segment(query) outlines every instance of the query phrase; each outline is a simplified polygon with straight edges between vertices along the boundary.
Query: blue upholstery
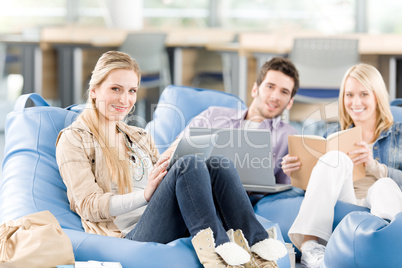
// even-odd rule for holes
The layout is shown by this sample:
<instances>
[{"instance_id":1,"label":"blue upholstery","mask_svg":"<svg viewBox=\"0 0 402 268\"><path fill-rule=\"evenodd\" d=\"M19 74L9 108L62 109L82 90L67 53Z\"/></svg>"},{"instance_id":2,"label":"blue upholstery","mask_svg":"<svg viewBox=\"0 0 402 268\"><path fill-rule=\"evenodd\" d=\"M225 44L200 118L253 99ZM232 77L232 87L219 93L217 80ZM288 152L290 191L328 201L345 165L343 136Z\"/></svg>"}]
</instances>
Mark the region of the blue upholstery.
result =
<instances>
[{"instance_id":1,"label":"blue upholstery","mask_svg":"<svg viewBox=\"0 0 402 268\"><path fill-rule=\"evenodd\" d=\"M66 188L60 176L55 158L55 143L59 131L70 124L76 117L83 107L74 106L64 109L50 106L37 94L22 95L17 101L14 110L7 116L5 138L5 155L3 165L3 174L0 186L0 224L12 219L16 219L23 216L45 210L49 210L58 220L61 226L72 242L75 258L78 261L96 260L101 261L119 261L124 268L137 267L201 267L191 243L190 238L182 238L166 244L148 243L84 233L79 216L70 210L66 192ZM168 102L176 108L176 112L190 113L191 117L208 106L204 103L217 97L222 105L229 105L227 99L235 100L236 98L226 94L217 94L209 90L187 89L194 94L177 96L174 87L169 87L165 92L170 96L176 96L178 102L191 105L185 109L181 110L181 104L177 105L173 102ZM181 128L174 125L177 121L170 120L171 113L161 114L158 109L154 112L159 116L155 123L160 134L166 132L172 135ZM278 232L278 237L283 241L280 230L278 225L261 217L256 216L265 228L275 226ZM289 267L289 259L286 255L277 262L280 267ZM25 104L28 99L34 100L36 107L25 108ZM183 91L184 87L178 87L177 91ZM161 120L168 124L160 124L157 120ZM162 95L162 100L170 98Z\"/></svg>"},{"instance_id":2,"label":"blue upholstery","mask_svg":"<svg viewBox=\"0 0 402 268\"><path fill-rule=\"evenodd\" d=\"M157 108L153 115L153 120L148 124L146 128L154 138L157 147L160 153L164 152L176 138L177 136L194 117L211 106L219 106L242 109L246 109L246 105L237 96L219 91L182 86L168 86L163 92L158 103Z\"/></svg>"},{"instance_id":3,"label":"blue upholstery","mask_svg":"<svg viewBox=\"0 0 402 268\"><path fill-rule=\"evenodd\" d=\"M402 236L402 213L393 221L389 223L369 213L369 209L367 208L339 201L335 205L333 228L334 231L327 245L324 261L326 267L396 267L400 266L400 259L398 255L401 248L400 243ZM288 232L296 217L304 197L304 191L294 187L292 190L267 196L261 199L254 207L256 214L278 223L281 228L285 242L291 242L288 236ZM391 106L391 110L395 121L402 122L402 107ZM398 100L390 104L395 105L402 104L402 100ZM297 259L300 259L300 252L297 251Z\"/></svg>"},{"instance_id":4,"label":"blue upholstery","mask_svg":"<svg viewBox=\"0 0 402 268\"><path fill-rule=\"evenodd\" d=\"M399 213L390 223L382 219L367 212L350 212L342 221L335 230L328 242L325 254L323 267L401 267L401 256L400 256L402 236L402 213Z\"/></svg>"},{"instance_id":5,"label":"blue upholstery","mask_svg":"<svg viewBox=\"0 0 402 268\"><path fill-rule=\"evenodd\" d=\"M401 106L402 104L402 99L395 99L391 101L390 104L392 106Z\"/></svg>"},{"instance_id":6,"label":"blue upholstery","mask_svg":"<svg viewBox=\"0 0 402 268\"><path fill-rule=\"evenodd\" d=\"M297 93L297 95L300 95L309 98L317 98L317 101L323 100L330 99L336 100L338 98L339 94L339 89L323 89L305 88L300 88Z\"/></svg>"},{"instance_id":7,"label":"blue upholstery","mask_svg":"<svg viewBox=\"0 0 402 268\"><path fill-rule=\"evenodd\" d=\"M399 106L402 106L402 99L395 99L389 104L391 105L391 109L394 119L394 121L401 122L402 122L402 107Z\"/></svg>"},{"instance_id":8,"label":"blue upholstery","mask_svg":"<svg viewBox=\"0 0 402 268\"><path fill-rule=\"evenodd\" d=\"M304 197L304 191L298 188L293 187L292 190L276 194L268 195L260 200L254 207L255 213L268 219L274 222L277 222L281 228L283 236L285 242L291 243L291 242L288 236L288 232L296 217ZM339 223L346 215L352 211L369 211L367 208L339 201L338 201L335 207L335 211L333 229L335 229ZM300 252L296 249L298 258L300 258Z\"/></svg>"}]
</instances>

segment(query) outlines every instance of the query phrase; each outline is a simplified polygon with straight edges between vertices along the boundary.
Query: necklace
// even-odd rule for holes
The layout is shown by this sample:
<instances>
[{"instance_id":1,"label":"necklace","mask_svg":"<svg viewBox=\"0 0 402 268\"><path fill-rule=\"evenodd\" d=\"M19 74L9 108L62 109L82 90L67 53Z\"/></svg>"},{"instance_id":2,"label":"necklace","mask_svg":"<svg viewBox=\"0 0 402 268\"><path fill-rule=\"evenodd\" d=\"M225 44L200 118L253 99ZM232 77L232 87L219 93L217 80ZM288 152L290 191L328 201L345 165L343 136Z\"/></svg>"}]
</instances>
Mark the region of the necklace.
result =
<instances>
[{"instance_id":1,"label":"necklace","mask_svg":"<svg viewBox=\"0 0 402 268\"><path fill-rule=\"evenodd\" d=\"M134 159L134 163L141 167L142 169L142 174L141 174L139 179L138 180L137 176L133 175L134 180L139 181L141 181L145 174L145 165L142 159L138 154L138 153L134 151L134 150L131 146L127 136L127 134L125 134L117 125L117 129L122 133L125 140L125 144L128 149L129 150L128 155ZM139 164L138 162L139 160Z\"/></svg>"}]
</instances>

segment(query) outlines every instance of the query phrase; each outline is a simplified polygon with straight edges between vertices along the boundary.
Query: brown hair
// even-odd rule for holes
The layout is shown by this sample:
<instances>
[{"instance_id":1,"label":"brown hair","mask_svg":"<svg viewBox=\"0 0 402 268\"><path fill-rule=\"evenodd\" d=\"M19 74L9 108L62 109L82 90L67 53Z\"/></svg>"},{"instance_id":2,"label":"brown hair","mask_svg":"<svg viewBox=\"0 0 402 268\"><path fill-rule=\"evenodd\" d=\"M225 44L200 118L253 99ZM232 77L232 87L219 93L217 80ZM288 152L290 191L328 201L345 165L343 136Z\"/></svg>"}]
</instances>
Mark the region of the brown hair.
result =
<instances>
[{"instance_id":1,"label":"brown hair","mask_svg":"<svg viewBox=\"0 0 402 268\"><path fill-rule=\"evenodd\" d=\"M294 82L294 86L291 93L291 97L294 97L299 87L299 75L298 71L293 63L288 59L280 57L274 57L263 65L260 70L256 80L257 86L260 86L266 75L269 70L272 70L279 71L288 76L292 78Z\"/></svg>"}]
</instances>

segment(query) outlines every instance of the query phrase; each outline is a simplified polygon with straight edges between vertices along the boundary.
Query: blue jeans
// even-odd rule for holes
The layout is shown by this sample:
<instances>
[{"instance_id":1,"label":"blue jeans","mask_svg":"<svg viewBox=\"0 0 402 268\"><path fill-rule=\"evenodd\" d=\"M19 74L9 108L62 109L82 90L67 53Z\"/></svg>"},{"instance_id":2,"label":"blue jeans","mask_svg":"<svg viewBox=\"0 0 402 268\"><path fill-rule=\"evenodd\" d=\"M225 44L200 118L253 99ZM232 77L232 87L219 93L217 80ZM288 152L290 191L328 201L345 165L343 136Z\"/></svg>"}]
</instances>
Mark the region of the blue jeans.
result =
<instances>
[{"instance_id":1,"label":"blue jeans","mask_svg":"<svg viewBox=\"0 0 402 268\"><path fill-rule=\"evenodd\" d=\"M225 231L231 229L241 229L251 245L268 237L266 230L257 220L249 199L243 187L233 163L229 159L222 157L212 157L205 161L193 155L189 155L181 158L175 163L166 175L152 197L144 213L133 230L128 233L125 238L138 241L149 242L167 243L176 239L190 235L194 237L198 232L209 227L213 230L216 246L230 241Z\"/></svg>"}]
</instances>

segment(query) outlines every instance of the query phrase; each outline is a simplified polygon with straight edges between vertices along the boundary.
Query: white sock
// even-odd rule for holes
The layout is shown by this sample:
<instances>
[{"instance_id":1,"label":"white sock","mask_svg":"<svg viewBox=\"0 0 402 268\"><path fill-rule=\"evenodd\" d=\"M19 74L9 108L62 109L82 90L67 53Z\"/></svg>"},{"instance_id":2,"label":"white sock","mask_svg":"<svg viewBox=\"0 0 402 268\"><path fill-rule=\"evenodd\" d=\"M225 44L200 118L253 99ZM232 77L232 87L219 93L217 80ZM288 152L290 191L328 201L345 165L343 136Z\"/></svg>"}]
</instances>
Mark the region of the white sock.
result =
<instances>
[{"instance_id":1,"label":"white sock","mask_svg":"<svg viewBox=\"0 0 402 268\"><path fill-rule=\"evenodd\" d=\"M222 258L227 264L232 265L240 265L246 263L250 261L250 256L248 252L233 242L228 242L218 246L215 250Z\"/></svg>"}]
</instances>

